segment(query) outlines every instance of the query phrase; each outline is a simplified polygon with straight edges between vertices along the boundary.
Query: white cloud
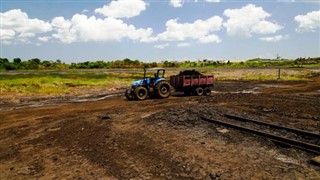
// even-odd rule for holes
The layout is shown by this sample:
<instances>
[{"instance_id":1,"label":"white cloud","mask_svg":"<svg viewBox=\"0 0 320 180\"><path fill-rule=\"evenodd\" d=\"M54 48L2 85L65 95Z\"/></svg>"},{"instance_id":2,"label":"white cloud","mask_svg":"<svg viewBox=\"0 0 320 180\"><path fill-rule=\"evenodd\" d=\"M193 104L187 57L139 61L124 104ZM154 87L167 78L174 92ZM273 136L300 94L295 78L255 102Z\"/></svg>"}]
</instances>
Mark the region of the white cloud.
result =
<instances>
[{"instance_id":1,"label":"white cloud","mask_svg":"<svg viewBox=\"0 0 320 180\"><path fill-rule=\"evenodd\" d=\"M210 43L214 42L215 43L219 43L221 42L220 38L216 35L212 34L213 35L204 36L199 39L199 42L202 43Z\"/></svg>"},{"instance_id":2,"label":"white cloud","mask_svg":"<svg viewBox=\"0 0 320 180\"><path fill-rule=\"evenodd\" d=\"M183 6L184 1L182 0L170 0L169 6L170 4L172 7L179 8Z\"/></svg>"},{"instance_id":3,"label":"white cloud","mask_svg":"<svg viewBox=\"0 0 320 180\"><path fill-rule=\"evenodd\" d=\"M52 23L53 28L56 33L52 35L55 38L60 40L61 42L66 43L70 43L75 42L77 41L77 37L76 30L74 29L72 29L72 22L69 20L65 20L64 17L57 17L53 19L51 25Z\"/></svg>"},{"instance_id":4,"label":"white cloud","mask_svg":"<svg viewBox=\"0 0 320 180\"><path fill-rule=\"evenodd\" d=\"M47 42L52 38L48 36L44 36L42 37L38 37L38 39L42 42Z\"/></svg>"},{"instance_id":5,"label":"white cloud","mask_svg":"<svg viewBox=\"0 0 320 180\"><path fill-rule=\"evenodd\" d=\"M83 14L89 12L89 10L85 9L83 9L82 12Z\"/></svg>"},{"instance_id":6,"label":"white cloud","mask_svg":"<svg viewBox=\"0 0 320 180\"><path fill-rule=\"evenodd\" d=\"M1 38L5 44L20 43L31 43L30 39L36 36L37 34L44 33L48 32L52 30L50 23L37 19L30 19L27 14L28 13L23 12L19 9L13 9L4 13L0 13L1 25L1 35L0 33Z\"/></svg>"},{"instance_id":7,"label":"white cloud","mask_svg":"<svg viewBox=\"0 0 320 180\"><path fill-rule=\"evenodd\" d=\"M169 44L167 43L165 44L159 44L154 46L154 47L159 49L163 49L169 46Z\"/></svg>"},{"instance_id":8,"label":"white cloud","mask_svg":"<svg viewBox=\"0 0 320 180\"><path fill-rule=\"evenodd\" d=\"M206 2L210 2L214 3L221 2L221 0L205 0Z\"/></svg>"},{"instance_id":9,"label":"white cloud","mask_svg":"<svg viewBox=\"0 0 320 180\"><path fill-rule=\"evenodd\" d=\"M223 25L227 30L227 32L230 36L234 36L251 37L253 33L259 34L263 34L274 33L281 29L282 29L282 27L276 23L264 20L272 15L270 15L270 14L265 11L264 11L262 7L257 7L253 4L249 4L239 9L227 9L224 11L224 15L228 17L228 19Z\"/></svg>"},{"instance_id":10,"label":"white cloud","mask_svg":"<svg viewBox=\"0 0 320 180\"><path fill-rule=\"evenodd\" d=\"M310 12L305 15L301 15L295 16L294 20L299 23L299 27L295 30L298 32L315 32L316 30L316 29L320 28L320 10L318 11L314 11Z\"/></svg>"},{"instance_id":11,"label":"white cloud","mask_svg":"<svg viewBox=\"0 0 320 180\"><path fill-rule=\"evenodd\" d=\"M150 42L155 40L151 36L153 32L151 28L143 29L136 29L133 25L129 25L125 23L121 20L110 17L103 19L97 18L94 16L88 17L85 15L75 14L71 20L66 20L62 17L57 17L52 21L52 25L54 28L55 34L53 34L53 37L58 39L64 43L81 42L87 42L110 41L120 41L125 38L142 42Z\"/></svg>"},{"instance_id":12,"label":"white cloud","mask_svg":"<svg viewBox=\"0 0 320 180\"><path fill-rule=\"evenodd\" d=\"M16 34L14 30L10 29L0 29L1 40L10 40L14 38L15 34Z\"/></svg>"},{"instance_id":13,"label":"white cloud","mask_svg":"<svg viewBox=\"0 0 320 180\"><path fill-rule=\"evenodd\" d=\"M288 39L290 37L288 35L282 36L284 35L277 35L275 36L270 37L266 37L258 38L262 41L269 42L278 42L282 40Z\"/></svg>"},{"instance_id":14,"label":"white cloud","mask_svg":"<svg viewBox=\"0 0 320 180\"><path fill-rule=\"evenodd\" d=\"M141 12L145 10L146 10L146 3L142 0L118 0L116 1L111 1L111 3L107 5L105 5L101 8L94 9L96 10L94 11L108 17L121 18L129 18L140 15Z\"/></svg>"},{"instance_id":15,"label":"white cloud","mask_svg":"<svg viewBox=\"0 0 320 180\"><path fill-rule=\"evenodd\" d=\"M166 24L166 31L157 35L158 40L167 41L183 41L189 38L195 40L199 40L199 42L205 42L204 38L208 37L212 40L213 34L209 34L215 31L217 31L221 29L222 23L222 18L218 16L214 16L206 20L197 20L192 23L178 23L178 19L172 19L167 21Z\"/></svg>"},{"instance_id":16,"label":"white cloud","mask_svg":"<svg viewBox=\"0 0 320 180\"><path fill-rule=\"evenodd\" d=\"M190 43L179 43L178 42L177 47L189 47L190 45Z\"/></svg>"},{"instance_id":17,"label":"white cloud","mask_svg":"<svg viewBox=\"0 0 320 180\"><path fill-rule=\"evenodd\" d=\"M297 2L302 3L300 2L307 3L317 3L318 5L319 1L317 0L277 0L280 2L294 3Z\"/></svg>"}]
</instances>

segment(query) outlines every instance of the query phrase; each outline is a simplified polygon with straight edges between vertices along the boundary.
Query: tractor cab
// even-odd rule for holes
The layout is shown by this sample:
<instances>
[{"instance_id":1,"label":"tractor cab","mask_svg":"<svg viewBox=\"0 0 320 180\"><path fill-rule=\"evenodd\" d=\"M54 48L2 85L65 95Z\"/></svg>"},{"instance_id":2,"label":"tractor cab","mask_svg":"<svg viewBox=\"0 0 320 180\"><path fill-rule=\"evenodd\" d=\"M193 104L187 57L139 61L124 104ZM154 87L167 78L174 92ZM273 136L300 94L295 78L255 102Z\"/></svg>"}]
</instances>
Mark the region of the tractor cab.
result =
<instances>
[{"instance_id":1,"label":"tractor cab","mask_svg":"<svg viewBox=\"0 0 320 180\"><path fill-rule=\"evenodd\" d=\"M148 85L152 86L156 83L161 80L165 80L164 76L165 74L165 69L157 69L157 71L158 72L154 73L154 77L149 78L150 80L149 80L150 82L146 84L150 84ZM144 74L144 79L145 79L147 79L147 82L148 80L148 78L146 78L145 78L146 70L147 69L144 69L145 73Z\"/></svg>"}]
</instances>

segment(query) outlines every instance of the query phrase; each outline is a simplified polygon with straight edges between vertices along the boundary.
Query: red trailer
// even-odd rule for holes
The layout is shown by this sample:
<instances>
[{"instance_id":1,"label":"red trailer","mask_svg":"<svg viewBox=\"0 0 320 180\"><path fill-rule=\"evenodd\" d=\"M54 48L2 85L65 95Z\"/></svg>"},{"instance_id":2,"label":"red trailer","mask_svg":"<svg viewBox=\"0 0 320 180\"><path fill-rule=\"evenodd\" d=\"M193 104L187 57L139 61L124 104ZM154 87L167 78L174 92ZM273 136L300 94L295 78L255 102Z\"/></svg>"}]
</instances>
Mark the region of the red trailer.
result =
<instances>
[{"instance_id":1,"label":"red trailer","mask_svg":"<svg viewBox=\"0 0 320 180\"><path fill-rule=\"evenodd\" d=\"M200 73L194 70L187 70L179 73L181 74L173 76L170 76L170 82L171 86L175 88L176 91L183 91L185 95L191 95L191 94L200 96L203 95L210 95L211 93L211 89L214 85L214 76L212 75L203 75Z\"/></svg>"}]
</instances>

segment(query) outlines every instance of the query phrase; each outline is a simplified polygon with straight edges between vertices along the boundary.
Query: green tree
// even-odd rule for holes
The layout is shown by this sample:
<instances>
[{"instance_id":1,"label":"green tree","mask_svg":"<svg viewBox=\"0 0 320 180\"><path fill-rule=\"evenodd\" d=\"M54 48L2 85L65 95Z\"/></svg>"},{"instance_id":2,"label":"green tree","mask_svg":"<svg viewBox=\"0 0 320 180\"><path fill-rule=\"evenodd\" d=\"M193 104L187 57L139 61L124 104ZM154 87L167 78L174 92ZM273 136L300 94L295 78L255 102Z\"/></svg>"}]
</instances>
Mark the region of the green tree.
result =
<instances>
[{"instance_id":1,"label":"green tree","mask_svg":"<svg viewBox=\"0 0 320 180\"><path fill-rule=\"evenodd\" d=\"M13 61L14 64L20 64L21 63L21 59L19 58L14 58Z\"/></svg>"}]
</instances>

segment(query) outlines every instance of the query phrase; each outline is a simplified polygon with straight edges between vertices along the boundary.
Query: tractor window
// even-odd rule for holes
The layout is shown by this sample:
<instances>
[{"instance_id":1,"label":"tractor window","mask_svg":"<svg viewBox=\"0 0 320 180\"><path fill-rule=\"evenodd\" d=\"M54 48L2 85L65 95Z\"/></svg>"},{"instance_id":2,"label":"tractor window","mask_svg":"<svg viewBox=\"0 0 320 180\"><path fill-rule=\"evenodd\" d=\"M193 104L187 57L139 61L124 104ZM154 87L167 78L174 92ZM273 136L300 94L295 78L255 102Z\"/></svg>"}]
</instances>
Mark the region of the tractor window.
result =
<instances>
[{"instance_id":1,"label":"tractor window","mask_svg":"<svg viewBox=\"0 0 320 180\"><path fill-rule=\"evenodd\" d=\"M165 70L158 70L157 73L158 77L160 77L164 78L164 76Z\"/></svg>"}]
</instances>

